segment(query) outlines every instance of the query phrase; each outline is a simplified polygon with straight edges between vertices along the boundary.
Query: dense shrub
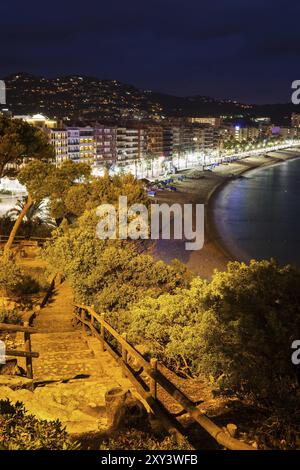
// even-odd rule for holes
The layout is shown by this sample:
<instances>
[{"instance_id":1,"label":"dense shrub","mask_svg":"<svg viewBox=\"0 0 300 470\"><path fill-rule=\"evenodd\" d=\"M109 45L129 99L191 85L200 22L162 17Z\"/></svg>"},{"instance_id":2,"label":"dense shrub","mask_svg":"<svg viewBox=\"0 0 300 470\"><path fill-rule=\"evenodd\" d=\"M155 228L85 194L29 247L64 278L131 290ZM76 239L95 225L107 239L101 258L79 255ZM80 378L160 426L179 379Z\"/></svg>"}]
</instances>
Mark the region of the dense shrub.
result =
<instances>
[{"instance_id":1,"label":"dense shrub","mask_svg":"<svg viewBox=\"0 0 300 470\"><path fill-rule=\"evenodd\" d=\"M174 295L165 294L156 299L150 298L143 299L129 310L126 316L130 339L137 343L146 343L150 351L176 370L184 374L205 377L225 393L234 393L242 397L250 396L259 402L269 404L281 402L285 407L300 399L296 368L291 361L291 343L298 338L300 329L300 271L290 266L281 268L273 261L252 262L249 266L235 262L228 265L228 270L223 273L216 272L209 283L198 278L193 281L190 289L182 289Z\"/></svg>"},{"instance_id":2,"label":"dense shrub","mask_svg":"<svg viewBox=\"0 0 300 470\"><path fill-rule=\"evenodd\" d=\"M18 230L18 236L22 236L26 238L33 237L37 237L46 238L50 237L54 227L43 222L42 223L35 221L29 225L28 222L23 220L19 229ZM15 222L11 217L5 215L0 218L0 232L2 235L9 236L11 232Z\"/></svg>"},{"instance_id":3,"label":"dense shrub","mask_svg":"<svg viewBox=\"0 0 300 470\"><path fill-rule=\"evenodd\" d=\"M4 256L0 253L0 291L6 295L15 294L18 290L23 281L23 274L21 269L17 265L15 261L15 257L10 253Z\"/></svg>"},{"instance_id":4,"label":"dense shrub","mask_svg":"<svg viewBox=\"0 0 300 470\"><path fill-rule=\"evenodd\" d=\"M0 293L6 296L11 296L15 297L22 296L28 294L33 294L39 292L43 287L38 280L33 278L27 274L23 272L21 268L17 265L14 254L10 252L4 256L0 251Z\"/></svg>"},{"instance_id":5,"label":"dense shrub","mask_svg":"<svg viewBox=\"0 0 300 470\"><path fill-rule=\"evenodd\" d=\"M130 429L125 431L123 430L115 436L111 438L100 446L100 450L191 450L193 449L187 440L179 444L178 444L174 438L170 436L158 437L153 436L151 433L134 429Z\"/></svg>"},{"instance_id":6,"label":"dense shrub","mask_svg":"<svg viewBox=\"0 0 300 470\"><path fill-rule=\"evenodd\" d=\"M22 323L22 319L21 316L19 312L15 310L11 310L5 309L0 307L0 323L18 324Z\"/></svg>"},{"instance_id":7,"label":"dense shrub","mask_svg":"<svg viewBox=\"0 0 300 470\"><path fill-rule=\"evenodd\" d=\"M152 257L139 252L137 247L133 242L113 240L106 241L98 239L95 232L97 221L95 214L92 210L80 218L75 226L60 229L56 232L58 236L49 242L45 250L45 257L50 266L63 273L73 287L77 299L88 304L94 304L99 311L115 311L125 309L131 304L147 294L156 297L165 292L174 292L179 287L185 287L189 285L191 276L183 265L178 262L170 265L160 261L154 261Z\"/></svg>"},{"instance_id":8,"label":"dense shrub","mask_svg":"<svg viewBox=\"0 0 300 470\"><path fill-rule=\"evenodd\" d=\"M8 400L0 400L0 448L8 450L74 450L78 449L78 444L71 441L67 433L58 420L54 421L39 420L34 416L27 413L22 403L18 402L13 404Z\"/></svg>"}]
</instances>

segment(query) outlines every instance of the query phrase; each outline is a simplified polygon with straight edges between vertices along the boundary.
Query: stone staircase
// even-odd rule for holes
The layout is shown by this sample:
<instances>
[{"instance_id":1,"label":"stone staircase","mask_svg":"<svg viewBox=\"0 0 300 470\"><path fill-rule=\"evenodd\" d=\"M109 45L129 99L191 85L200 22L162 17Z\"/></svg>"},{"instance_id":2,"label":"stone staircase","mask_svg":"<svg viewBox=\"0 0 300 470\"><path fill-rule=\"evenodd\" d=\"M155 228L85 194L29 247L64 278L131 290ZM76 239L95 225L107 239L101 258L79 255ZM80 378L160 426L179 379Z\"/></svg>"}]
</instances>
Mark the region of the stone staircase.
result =
<instances>
[{"instance_id":1,"label":"stone staircase","mask_svg":"<svg viewBox=\"0 0 300 470\"><path fill-rule=\"evenodd\" d=\"M32 336L32 350L38 352L40 357L33 362L34 374L34 379L36 382L45 381L55 381L68 380L78 377L83 376L87 379L97 378L105 376L99 356L96 359L96 355L88 341L88 337L82 333L82 331L74 328L73 323L73 295L70 286L64 283L59 288L54 294L50 302L45 308L41 310L34 323L34 327L38 328L41 331L45 331Z\"/></svg>"},{"instance_id":2,"label":"stone staircase","mask_svg":"<svg viewBox=\"0 0 300 470\"><path fill-rule=\"evenodd\" d=\"M54 294L49 304L40 311L34 322L33 326L42 332L32 335L32 351L39 353L39 358L33 360L33 373L36 386L34 393L27 390L5 391L13 401L14 395L23 401L27 410L42 419L59 419L67 429L69 433L96 432L106 427L105 392L111 388L120 387L131 390L134 395L136 395L129 380L123 377L121 369L108 352L101 352L99 341L95 338L87 335L80 329L73 327L73 296L71 288L64 282Z\"/></svg>"}]
</instances>

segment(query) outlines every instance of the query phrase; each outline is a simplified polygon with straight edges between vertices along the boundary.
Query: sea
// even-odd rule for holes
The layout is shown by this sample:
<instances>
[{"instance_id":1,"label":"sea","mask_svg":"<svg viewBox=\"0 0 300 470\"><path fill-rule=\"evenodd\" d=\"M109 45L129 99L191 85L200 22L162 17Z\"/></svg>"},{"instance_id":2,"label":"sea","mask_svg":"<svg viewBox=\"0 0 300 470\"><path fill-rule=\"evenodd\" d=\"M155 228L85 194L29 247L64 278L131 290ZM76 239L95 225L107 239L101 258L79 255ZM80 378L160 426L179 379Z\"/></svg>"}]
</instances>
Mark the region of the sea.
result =
<instances>
[{"instance_id":1,"label":"sea","mask_svg":"<svg viewBox=\"0 0 300 470\"><path fill-rule=\"evenodd\" d=\"M298 158L290 160L271 166L251 170L240 177L231 181L222 188L215 197L213 204L213 219L220 243L232 254L233 258L248 262L251 258L260 260L274 258L282 265L291 263L300 266L300 153Z\"/></svg>"}]
</instances>

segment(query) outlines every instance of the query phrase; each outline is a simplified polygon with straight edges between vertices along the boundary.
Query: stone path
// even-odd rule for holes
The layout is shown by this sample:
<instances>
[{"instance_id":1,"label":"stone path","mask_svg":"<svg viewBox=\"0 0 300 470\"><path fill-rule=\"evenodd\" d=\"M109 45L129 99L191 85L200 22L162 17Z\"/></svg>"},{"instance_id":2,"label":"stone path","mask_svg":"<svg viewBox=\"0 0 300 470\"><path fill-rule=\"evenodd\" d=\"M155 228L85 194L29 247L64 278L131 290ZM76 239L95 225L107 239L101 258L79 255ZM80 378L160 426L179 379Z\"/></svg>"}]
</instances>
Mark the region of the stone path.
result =
<instances>
[{"instance_id":1,"label":"stone path","mask_svg":"<svg viewBox=\"0 0 300 470\"><path fill-rule=\"evenodd\" d=\"M64 282L54 294L48 305L41 310L34 322L34 326L42 332L32 335L32 351L40 353L40 357L33 360L33 368L34 380L39 384L33 393L27 390L10 391L9 395L11 399L15 396L24 403L27 410L42 419L60 419L70 433L94 432L106 428L105 392L112 388L120 386L133 392L130 382L122 376L121 369L108 352L100 352L100 342L95 338L87 335L80 329L76 328L72 325L73 315L73 297L71 288Z\"/></svg>"}]
</instances>

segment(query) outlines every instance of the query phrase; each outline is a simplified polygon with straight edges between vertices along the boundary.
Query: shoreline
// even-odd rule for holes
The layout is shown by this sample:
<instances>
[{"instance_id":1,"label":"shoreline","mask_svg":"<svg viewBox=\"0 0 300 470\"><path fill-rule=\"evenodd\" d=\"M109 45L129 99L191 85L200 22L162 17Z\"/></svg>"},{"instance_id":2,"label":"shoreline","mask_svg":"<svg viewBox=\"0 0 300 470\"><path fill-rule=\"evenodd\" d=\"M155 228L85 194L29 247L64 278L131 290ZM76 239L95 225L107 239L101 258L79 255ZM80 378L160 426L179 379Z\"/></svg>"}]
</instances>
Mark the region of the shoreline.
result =
<instances>
[{"instance_id":1,"label":"shoreline","mask_svg":"<svg viewBox=\"0 0 300 470\"><path fill-rule=\"evenodd\" d=\"M187 178L182 182L175 181L171 184L177 187L177 192L172 192L164 191L156 195L158 203L164 202L169 204L178 203L182 205L188 203L201 204L205 204L205 239L203 248L198 251L186 251L184 247L185 240L159 240L156 245L152 253L155 258L168 262L175 258L179 259L182 262L195 274L207 279L210 279L215 269L219 271L224 271L229 261L238 260L224 245L213 217L213 208L215 199L219 193L226 184L234 179L241 177L246 173L256 169L269 167L295 159L300 157L300 149L287 149L280 151L272 152L252 157L247 157L242 160L220 165L212 171L201 171L197 168L183 171L173 177L184 174Z\"/></svg>"}]
</instances>

